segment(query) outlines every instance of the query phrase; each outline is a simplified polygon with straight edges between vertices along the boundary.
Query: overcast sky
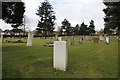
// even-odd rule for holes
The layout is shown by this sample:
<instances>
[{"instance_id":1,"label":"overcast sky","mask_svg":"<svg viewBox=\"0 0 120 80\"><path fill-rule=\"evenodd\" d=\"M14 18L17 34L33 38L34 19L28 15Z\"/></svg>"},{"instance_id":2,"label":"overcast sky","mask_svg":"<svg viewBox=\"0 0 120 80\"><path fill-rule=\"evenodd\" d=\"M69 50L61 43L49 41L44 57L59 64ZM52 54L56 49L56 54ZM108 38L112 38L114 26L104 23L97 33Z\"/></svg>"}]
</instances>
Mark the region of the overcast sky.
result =
<instances>
[{"instance_id":1,"label":"overcast sky","mask_svg":"<svg viewBox=\"0 0 120 80\"><path fill-rule=\"evenodd\" d=\"M102 10L104 9L102 8L105 8L104 4L101 2L104 0L48 0L53 7L54 13L55 11L56 18L57 18L55 22L56 22L58 26L61 26L61 23L65 18L69 20L69 21L73 27L77 24L82 24L80 23L85 22L85 24L89 25L90 20L94 20L95 24L96 30L101 30L99 29L104 28L104 23L103 19L105 15ZM26 10L25 14L26 20L26 26L29 27L30 30L34 30L36 28L38 21L39 17L35 14L37 11L39 5L41 5L39 4L45 0L23 0L21 1L25 2ZM3 26L4 22L0 21L0 26L2 22L2 24ZM6 26L8 26L7 24ZM1 25L0 27L1 29Z\"/></svg>"}]
</instances>

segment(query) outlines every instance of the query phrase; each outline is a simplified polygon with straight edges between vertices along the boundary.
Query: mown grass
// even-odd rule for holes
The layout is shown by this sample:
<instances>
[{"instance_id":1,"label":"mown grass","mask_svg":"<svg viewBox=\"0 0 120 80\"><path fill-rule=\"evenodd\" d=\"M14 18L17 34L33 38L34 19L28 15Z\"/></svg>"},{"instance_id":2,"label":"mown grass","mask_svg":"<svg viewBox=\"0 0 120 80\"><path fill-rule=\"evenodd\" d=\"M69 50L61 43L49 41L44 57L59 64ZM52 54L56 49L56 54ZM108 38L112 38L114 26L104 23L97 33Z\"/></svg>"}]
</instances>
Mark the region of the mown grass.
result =
<instances>
[{"instance_id":1,"label":"mown grass","mask_svg":"<svg viewBox=\"0 0 120 80\"><path fill-rule=\"evenodd\" d=\"M3 50L2 54L3 66L3 78L117 78L118 76L118 40L112 37L110 39L110 44L106 44L102 42L97 43L93 43L93 41L90 41L84 40L83 44L76 43L73 45L68 46L68 68L66 72L61 71L53 69L53 47L42 46L47 42L51 42L54 39L34 38L32 47L27 47L25 43L3 43ZM25 40L26 42L26 39L22 39Z\"/></svg>"}]
</instances>

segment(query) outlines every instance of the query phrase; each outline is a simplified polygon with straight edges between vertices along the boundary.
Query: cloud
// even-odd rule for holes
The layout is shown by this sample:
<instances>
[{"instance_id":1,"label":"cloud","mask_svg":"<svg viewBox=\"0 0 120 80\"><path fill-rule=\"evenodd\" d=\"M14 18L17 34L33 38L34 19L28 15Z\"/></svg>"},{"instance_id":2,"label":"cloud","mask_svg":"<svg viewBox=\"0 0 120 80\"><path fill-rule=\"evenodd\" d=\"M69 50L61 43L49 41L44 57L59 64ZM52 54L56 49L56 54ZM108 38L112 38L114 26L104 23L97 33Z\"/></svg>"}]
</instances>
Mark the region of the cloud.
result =
<instances>
[{"instance_id":1,"label":"cloud","mask_svg":"<svg viewBox=\"0 0 120 80\"><path fill-rule=\"evenodd\" d=\"M75 1L71 0L63 0L58 2L53 0L52 1L50 0L53 5L54 8L56 13L57 18L56 22L60 25L61 25L61 22L65 19L63 18L67 18L71 23L73 27L74 26L77 24L81 24L82 22L86 22L84 23L89 24L89 22L92 18L95 22L96 28L97 31L97 29L99 30L104 27L103 23L104 25L103 19L104 15L103 11L102 11L105 6L104 5L102 2L102 0L86 0L88 1L82 0L73 0Z\"/></svg>"},{"instance_id":2,"label":"cloud","mask_svg":"<svg viewBox=\"0 0 120 80\"><path fill-rule=\"evenodd\" d=\"M68 19L72 26L75 26L77 24L82 24L80 23L85 22L88 26L91 19L95 21L96 30L101 30L99 29L104 28L104 27L103 23L104 25L103 19L104 15L103 11L102 11L105 6L104 5L102 2L102 0L48 0L53 7L53 9L55 12L56 18L57 18L55 22L60 26L61 26L61 22L65 19L64 18ZM35 13L37 12L38 6L40 6L40 3L44 1L45 0L23 0L21 1L25 2L26 10L24 15L26 16L26 27L28 27L32 30L34 30L37 26L39 18Z\"/></svg>"},{"instance_id":3,"label":"cloud","mask_svg":"<svg viewBox=\"0 0 120 80\"><path fill-rule=\"evenodd\" d=\"M7 29L10 29L8 30L12 29L11 25L6 23L1 19L0 20L0 29L4 30L3 31Z\"/></svg>"}]
</instances>

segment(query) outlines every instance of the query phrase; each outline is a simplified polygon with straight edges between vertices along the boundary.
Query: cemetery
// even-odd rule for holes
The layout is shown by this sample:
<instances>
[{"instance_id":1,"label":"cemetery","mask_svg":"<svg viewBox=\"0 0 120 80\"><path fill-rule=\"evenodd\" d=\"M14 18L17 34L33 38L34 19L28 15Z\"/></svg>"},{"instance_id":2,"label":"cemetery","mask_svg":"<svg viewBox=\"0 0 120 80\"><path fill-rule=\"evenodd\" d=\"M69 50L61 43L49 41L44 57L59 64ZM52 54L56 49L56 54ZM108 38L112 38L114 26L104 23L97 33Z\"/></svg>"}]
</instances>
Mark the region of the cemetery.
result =
<instances>
[{"instance_id":1,"label":"cemetery","mask_svg":"<svg viewBox=\"0 0 120 80\"><path fill-rule=\"evenodd\" d=\"M101 78L118 78L119 74L118 60L119 58L118 52L119 48L120 34L120 27L118 26L120 23L120 15L118 15L120 12L119 8L120 2L113 3L108 0L103 0L103 2L98 1L102 7L98 7L98 3L94 2L90 3L83 2L79 2L82 0L76 0L77 2L73 3L72 1L68 1L64 2L64 1L58 5L59 2L50 2L53 4L51 5L48 0L43 1L38 0L31 2L27 0L18 0L18 2L10 2L2 0L0 3L0 78L38 78ZM56 6L55 13L52 5ZM96 11L92 12L92 8L96 8ZM63 3L69 3L65 6L63 6ZM77 4L78 2L81 4L81 7ZM77 3L76 4L73 8L73 4ZM88 3L93 4L88 6ZM32 8L31 5L35 5ZM72 13L70 9L73 9ZM104 12L104 16L102 13L100 12ZM97 14L100 16L93 15ZM65 10L67 8L68 12ZM115 11L119 11L115 13ZM104 24L103 22L104 19Z\"/></svg>"},{"instance_id":2,"label":"cemetery","mask_svg":"<svg viewBox=\"0 0 120 80\"><path fill-rule=\"evenodd\" d=\"M116 78L118 73L118 45L118 40L114 37L111 36L110 39L110 44L107 45L107 44L103 42L95 43L94 44L93 40L88 41L84 36L83 44L82 44L78 42L74 42L74 46L72 43L72 45L68 44L66 45L65 46L64 41L57 43L60 41L56 41L54 46L56 46L57 47L53 47L43 46L47 43L55 42L53 38L46 38L48 39L42 38L33 38L32 46L31 47L27 47L26 43L14 43L16 44L10 43L4 43L2 44L3 52L2 51L3 59L3 78ZM27 38L23 38L22 40L27 42ZM73 40L69 38L69 43ZM9 38L5 38L5 40L9 40ZM55 50L54 48L57 48L58 46L59 48ZM61 46L61 44L64 44L64 45ZM63 55L62 57L62 53L63 51ZM61 60L63 61L61 64Z\"/></svg>"}]
</instances>

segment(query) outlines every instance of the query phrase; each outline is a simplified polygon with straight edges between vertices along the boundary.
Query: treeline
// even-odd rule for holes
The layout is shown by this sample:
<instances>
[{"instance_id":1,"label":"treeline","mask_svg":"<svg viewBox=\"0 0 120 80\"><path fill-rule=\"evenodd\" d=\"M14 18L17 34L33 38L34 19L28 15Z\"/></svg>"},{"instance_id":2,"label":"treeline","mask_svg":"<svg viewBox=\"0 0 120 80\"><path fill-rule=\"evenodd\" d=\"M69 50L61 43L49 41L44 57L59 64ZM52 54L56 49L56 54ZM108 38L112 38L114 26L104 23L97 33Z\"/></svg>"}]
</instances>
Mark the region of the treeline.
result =
<instances>
[{"instance_id":1,"label":"treeline","mask_svg":"<svg viewBox=\"0 0 120 80\"><path fill-rule=\"evenodd\" d=\"M11 24L11 28L12 26L13 28L12 32L17 33L18 33L19 30L20 32L20 27L23 26L22 31L23 32L25 33L25 24L24 20L25 4L22 2L2 2L2 19L7 23ZM56 18L55 13L51 4L46 0L44 2L43 1L39 7L38 7L36 15L39 16L39 20L38 22L37 29L36 27L37 33L35 34L48 35L53 35L54 33L53 31L55 27L54 28ZM109 35L113 33L111 32L117 31L117 33L120 33L120 26L119 28L120 22L120 2L103 2L106 6L107 7L103 10L105 14L106 15L104 19L105 23L105 27L103 31L105 34L109 34ZM70 24L69 20L65 19L62 21L61 22L62 26L58 26L61 27L60 34L61 35L92 35L95 33L95 27L93 19L92 21L91 19L90 24L85 24L84 22L80 24L76 24L76 26L71 26L71 22Z\"/></svg>"}]
</instances>

